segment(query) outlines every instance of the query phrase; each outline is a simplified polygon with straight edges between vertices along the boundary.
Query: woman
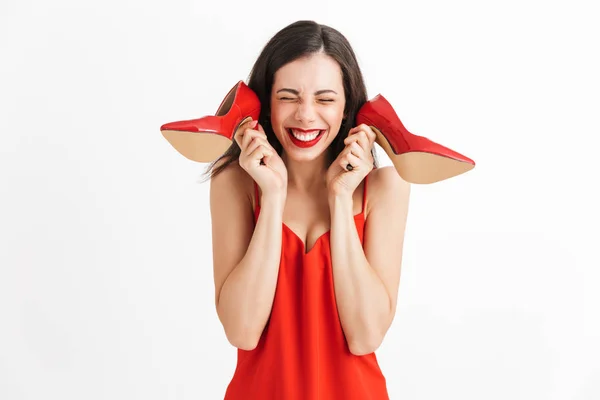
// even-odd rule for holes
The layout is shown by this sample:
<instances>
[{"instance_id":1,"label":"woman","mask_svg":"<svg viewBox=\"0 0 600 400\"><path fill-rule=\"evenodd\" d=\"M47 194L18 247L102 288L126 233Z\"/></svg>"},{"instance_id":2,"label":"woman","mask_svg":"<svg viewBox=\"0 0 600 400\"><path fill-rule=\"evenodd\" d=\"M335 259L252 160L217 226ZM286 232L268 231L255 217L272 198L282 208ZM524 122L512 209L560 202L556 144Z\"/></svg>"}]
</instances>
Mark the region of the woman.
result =
<instances>
[{"instance_id":1,"label":"woman","mask_svg":"<svg viewBox=\"0 0 600 400\"><path fill-rule=\"evenodd\" d=\"M228 339L238 350L237 366L226 393L225 399L329 399L388 399L386 381L380 369L374 352L380 345L394 317L399 284L403 244L410 187L391 166L378 168L373 148L375 133L366 125L354 126L356 113L367 100L366 88L353 50L344 36L333 28L310 21L299 21L282 29L267 43L252 69L248 85L258 96L262 107L258 121L249 121L239 130L231 147L209 167L211 174L210 191L216 309Z\"/></svg>"}]
</instances>

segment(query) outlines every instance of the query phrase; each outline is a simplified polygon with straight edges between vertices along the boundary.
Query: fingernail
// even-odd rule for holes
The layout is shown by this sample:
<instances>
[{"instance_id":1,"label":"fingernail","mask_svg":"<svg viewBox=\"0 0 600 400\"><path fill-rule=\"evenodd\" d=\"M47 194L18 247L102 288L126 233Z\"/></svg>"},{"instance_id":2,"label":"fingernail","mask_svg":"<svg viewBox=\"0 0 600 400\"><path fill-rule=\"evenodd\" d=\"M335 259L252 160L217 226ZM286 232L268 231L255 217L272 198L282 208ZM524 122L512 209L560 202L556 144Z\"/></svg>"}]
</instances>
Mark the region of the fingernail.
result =
<instances>
[{"instance_id":1,"label":"fingernail","mask_svg":"<svg viewBox=\"0 0 600 400\"><path fill-rule=\"evenodd\" d=\"M251 127L254 128L257 126L258 122L258 120L253 120L251 123Z\"/></svg>"}]
</instances>

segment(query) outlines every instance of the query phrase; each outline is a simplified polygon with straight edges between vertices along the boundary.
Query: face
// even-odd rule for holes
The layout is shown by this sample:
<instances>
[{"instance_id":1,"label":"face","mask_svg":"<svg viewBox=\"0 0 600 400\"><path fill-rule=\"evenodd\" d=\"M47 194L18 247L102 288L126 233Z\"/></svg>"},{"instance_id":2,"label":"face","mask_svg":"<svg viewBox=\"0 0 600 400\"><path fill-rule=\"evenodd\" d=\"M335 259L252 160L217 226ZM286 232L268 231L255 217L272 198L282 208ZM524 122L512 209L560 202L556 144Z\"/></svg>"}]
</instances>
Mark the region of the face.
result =
<instances>
[{"instance_id":1,"label":"face","mask_svg":"<svg viewBox=\"0 0 600 400\"><path fill-rule=\"evenodd\" d=\"M287 158L299 161L307 161L312 160L324 153L338 133L344 116L345 96L343 85L341 68L335 60L324 54L318 53L313 55L296 60L283 66L275 73L273 87L271 93L271 123L275 134L282 145Z\"/></svg>"}]
</instances>

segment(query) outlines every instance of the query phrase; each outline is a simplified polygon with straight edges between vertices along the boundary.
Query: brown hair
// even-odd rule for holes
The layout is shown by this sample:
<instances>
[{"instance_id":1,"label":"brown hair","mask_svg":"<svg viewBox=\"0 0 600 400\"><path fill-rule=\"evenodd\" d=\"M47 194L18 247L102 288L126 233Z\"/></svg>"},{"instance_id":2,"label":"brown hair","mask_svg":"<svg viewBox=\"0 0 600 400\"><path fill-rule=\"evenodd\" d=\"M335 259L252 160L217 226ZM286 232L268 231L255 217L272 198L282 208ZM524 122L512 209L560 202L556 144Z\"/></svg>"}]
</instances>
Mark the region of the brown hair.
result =
<instances>
[{"instance_id":1,"label":"brown hair","mask_svg":"<svg viewBox=\"0 0 600 400\"><path fill-rule=\"evenodd\" d=\"M340 128L339 133L331 144L328 150L328 160L330 164L335 160L344 148L344 140L355 123L355 118L359 109L367 100L367 93L365 83L354 52L346 38L338 31L328 26L311 21L302 20L293 23L279 31L270 39L261 52L254 65L249 76L248 87L256 93L261 104L261 111L258 121L263 127L270 145L281 155L283 148L273 131L270 119L270 98L275 72L284 65L297 59L316 53L323 53L331 57L340 65L343 77L343 83L346 100L344 113L345 117ZM227 151L209 165L203 175L210 175L209 179L217 175L233 162L239 160L241 150L235 139ZM374 168L378 166L374 147L372 153L374 161ZM215 164L224 158L226 160L214 169Z\"/></svg>"}]
</instances>

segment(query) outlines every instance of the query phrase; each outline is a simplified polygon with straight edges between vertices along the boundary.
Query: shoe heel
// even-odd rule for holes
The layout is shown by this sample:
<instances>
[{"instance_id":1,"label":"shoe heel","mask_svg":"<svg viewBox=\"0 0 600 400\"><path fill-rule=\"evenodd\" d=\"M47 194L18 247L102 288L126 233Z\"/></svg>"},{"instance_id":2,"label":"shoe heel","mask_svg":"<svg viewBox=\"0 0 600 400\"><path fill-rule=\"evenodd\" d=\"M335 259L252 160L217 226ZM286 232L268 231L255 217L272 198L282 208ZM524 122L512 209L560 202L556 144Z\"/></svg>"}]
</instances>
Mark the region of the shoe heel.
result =
<instances>
[{"instance_id":1,"label":"shoe heel","mask_svg":"<svg viewBox=\"0 0 600 400\"><path fill-rule=\"evenodd\" d=\"M232 145L234 136L240 126L252 119L258 119L261 107L257 96L243 81L239 81L228 93L222 101L215 115L210 115L195 119L172 122L162 125L160 129L163 136L181 155L193 161L204 163L212 162L222 155Z\"/></svg>"},{"instance_id":2,"label":"shoe heel","mask_svg":"<svg viewBox=\"0 0 600 400\"><path fill-rule=\"evenodd\" d=\"M377 137L376 142L386 153L392 162L399 175L408 182L418 184L429 184L441 181L464 173L474 168L475 162L469 158L449 148L432 141L427 138L410 133L403 125L390 103L382 95L378 95L363 105L357 114L356 121L357 125L364 123L372 128Z\"/></svg>"}]
</instances>

